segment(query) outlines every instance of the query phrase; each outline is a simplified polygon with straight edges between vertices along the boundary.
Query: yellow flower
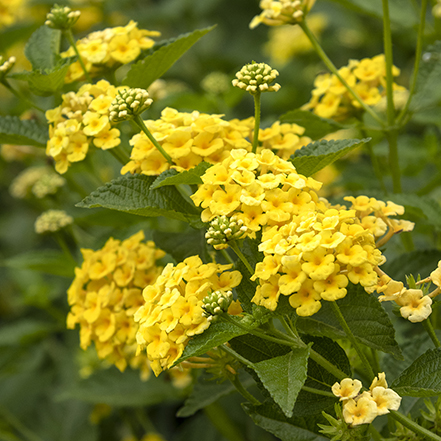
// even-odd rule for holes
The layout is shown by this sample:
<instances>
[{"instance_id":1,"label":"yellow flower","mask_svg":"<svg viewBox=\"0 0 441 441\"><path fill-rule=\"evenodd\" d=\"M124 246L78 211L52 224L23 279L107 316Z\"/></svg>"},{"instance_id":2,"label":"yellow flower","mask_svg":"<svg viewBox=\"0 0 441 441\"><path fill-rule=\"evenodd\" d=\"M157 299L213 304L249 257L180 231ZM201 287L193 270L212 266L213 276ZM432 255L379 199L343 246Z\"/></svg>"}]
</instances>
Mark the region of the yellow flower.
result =
<instances>
[{"instance_id":1,"label":"yellow flower","mask_svg":"<svg viewBox=\"0 0 441 441\"><path fill-rule=\"evenodd\" d=\"M99 356L116 365L120 370L124 370L128 364L141 369L144 377L148 374L149 366L147 359L136 358L136 342L135 337L138 327L134 319L134 313L143 303L142 290L145 286L142 277L135 277L136 272L149 278L153 284L162 269L156 265L156 260L163 257L165 253L157 249L152 241L143 243L144 235L141 231L123 242L110 238L101 250L95 251L88 249L82 249L83 263L81 268L75 268L75 278L68 290L68 301L71 307L67 320L68 328L74 329L76 323L80 325L81 348L85 349L94 341Z\"/></svg>"},{"instance_id":2,"label":"yellow flower","mask_svg":"<svg viewBox=\"0 0 441 441\"><path fill-rule=\"evenodd\" d=\"M372 422L378 414L377 411L377 407L376 403L370 395L364 395L356 401L354 399L350 399L345 402L343 408L343 416L346 423L352 425L350 426L355 426L363 424L368 424Z\"/></svg>"},{"instance_id":3,"label":"yellow flower","mask_svg":"<svg viewBox=\"0 0 441 441\"><path fill-rule=\"evenodd\" d=\"M332 392L335 396L339 397L340 401L345 401L356 397L359 393L362 387L362 383L356 379L355 380L348 378L344 378L340 383L336 382L332 387Z\"/></svg>"},{"instance_id":4,"label":"yellow flower","mask_svg":"<svg viewBox=\"0 0 441 441\"><path fill-rule=\"evenodd\" d=\"M422 290L418 289L408 289L401 293L399 297L395 301L400 307L400 313L403 318L407 319L413 323L421 322L428 318L432 311L431 304L432 306L432 300L428 295L424 296Z\"/></svg>"}]
</instances>

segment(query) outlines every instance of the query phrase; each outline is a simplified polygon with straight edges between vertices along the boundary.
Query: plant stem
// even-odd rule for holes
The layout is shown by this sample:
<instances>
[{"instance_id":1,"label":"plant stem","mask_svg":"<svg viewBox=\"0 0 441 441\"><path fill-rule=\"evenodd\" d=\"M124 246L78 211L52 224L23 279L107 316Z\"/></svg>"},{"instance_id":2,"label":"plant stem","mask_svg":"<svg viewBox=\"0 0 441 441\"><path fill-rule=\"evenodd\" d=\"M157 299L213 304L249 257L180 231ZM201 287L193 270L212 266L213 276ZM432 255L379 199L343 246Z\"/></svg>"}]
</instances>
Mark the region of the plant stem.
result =
<instances>
[{"instance_id":1,"label":"plant stem","mask_svg":"<svg viewBox=\"0 0 441 441\"><path fill-rule=\"evenodd\" d=\"M387 189L384 183L383 176L381 172L378 160L374 152L373 147L370 140L366 145L370 156L373 169L378 181L379 181L382 191L386 194L388 193ZM365 133L363 130L363 136L366 137Z\"/></svg>"},{"instance_id":2,"label":"plant stem","mask_svg":"<svg viewBox=\"0 0 441 441\"><path fill-rule=\"evenodd\" d=\"M255 118L255 122L253 138L252 153L256 153L258 145L258 138L260 126L261 108L261 92L259 91L253 95L254 97Z\"/></svg>"},{"instance_id":3,"label":"plant stem","mask_svg":"<svg viewBox=\"0 0 441 441\"><path fill-rule=\"evenodd\" d=\"M369 362L362 350L358 342L349 327L336 301L330 302L335 315L344 331L346 335L354 347L360 359L363 368L366 372L371 381L375 376L375 374L372 367Z\"/></svg>"},{"instance_id":4,"label":"plant stem","mask_svg":"<svg viewBox=\"0 0 441 441\"><path fill-rule=\"evenodd\" d=\"M160 152L163 156L169 163L171 166L173 163L171 157L167 154L163 148L153 136L139 115L136 115L133 120L136 125L145 133L148 138Z\"/></svg>"},{"instance_id":5,"label":"plant stem","mask_svg":"<svg viewBox=\"0 0 441 441\"><path fill-rule=\"evenodd\" d=\"M399 115L397 121L401 125L408 111L413 97L416 89L418 73L422 56L424 33L425 28L426 12L428 4L428 0L422 0L420 15L420 22L418 30L417 43L416 48L415 59L415 63L412 78L412 82L409 91L409 96L404 108Z\"/></svg>"},{"instance_id":6,"label":"plant stem","mask_svg":"<svg viewBox=\"0 0 441 441\"><path fill-rule=\"evenodd\" d=\"M344 378L348 378L348 374L342 371L334 365L327 360L321 355L311 348L310 351L310 358L325 369L326 370L339 380L343 380Z\"/></svg>"},{"instance_id":7,"label":"plant stem","mask_svg":"<svg viewBox=\"0 0 441 441\"><path fill-rule=\"evenodd\" d=\"M436 335L435 331L432 324L430 320L430 318L428 318L422 322L424 328L428 334L435 346L437 348L441 347L441 344L439 340Z\"/></svg>"},{"instance_id":8,"label":"plant stem","mask_svg":"<svg viewBox=\"0 0 441 441\"><path fill-rule=\"evenodd\" d=\"M250 402L255 405L261 405L260 401L255 398L242 384L239 379L237 375L229 374L228 375L229 379L236 388L239 393L246 399Z\"/></svg>"},{"instance_id":9,"label":"plant stem","mask_svg":"<svg viewBox=\"0 0 441 441\"><path fill-rule=\"evenodd\" d=\"M441 437L437 435L422 427L404 415L391 409L389 415L394 419L418 435L420 435L430 440L437 441L441 441Z\"/></svg>"},{"instance_id":10,"label":"plant stem","mask_svg":"<svg viewBox=\"0 0 441 441\"><path fill-rule=\"evenodd\" d=\"M395 119L395 113L393 97L393 60L392 41L389 10L389 0L382 0L383 10L383 31L384 49L386 64L386 84L387 106L387 122L389 128L393 127Z\"/></svg>"},{"instance_id":11,"label":"plant stem","mask_svg":"<svg viewBox=\"0 0 441 441\"><path fill-rule=\"evenodd\" d=\"M367 113L369 113L376 122L378 122L383 128L384 123L381 119L361 98L358 94L347 82L340 74L335 66L326 54L322 48L320 44L308 26L305 19L298 24L302 29L307 37L310 41L314 49L319 56L327 67L340 81L344 85L348 91Z\"/></svg>"},{"instance_id":12,"label":"plant stem","mask_svg":"<svg viewBox=\"0 0 441 441\"><path fill-rule=\"evenodd\" d=\"M8 424L14 428L21 435L23 440L32 441L45 441L41 438L35 433L31 431L28 427L24 426L18 418L8 410L6 408L0 407L0 414L3 420Z\"/></svg>"},{"instance_id":13,"label":"plant stem","mask_svg":"<svg viewBox=\"0 0 441 441\"><path fill-rule=\"evenodd\" d=\"M392 175L393 185L393 189L394 193L402 193L401 176L399 164L398 147L398 134L397 130L392 130L385 133L388 141L389 147L389 165Z\"/></svg>"},{"instance_id":14,"label":"plant stem","mask_svg":"<svg viewBox=\"0 0 441 441\"><path fill-rule=\"evenodd\" d=\"M1 82L10 92L20 100L24 101L37 110L43 113L44 115L45 111L44 110L35 104L20 92L11 86L9 82L5 79L4 78Z\"/></svg>"},{"instance_id":15,"label":"plant stem","mask_svg":"<svg viewBox=\"0 0 441 441\"><path fill-rule=\"evenodd\" d=\"M228 243L230 247L236 254L245 266L250 274L251 275L255 274L254 273L254 271L249 263L239 248L236 242L234 241Z\"/></svg>"},{"instance_id":16,"label":"plant stem","mask_svg":"<svg viewBox=\"0 0 441 441\"><path fill-rule=\"evenodd\" d=\"M61 232L55 232L54 236L58 244L66 256L70 261L74 263L75 266L79 265L78 264L77 260L75 258L72 254Z\"/></svg>"},{"instance_id":17,"label":"plant stem","mask_svg":"<svg viewBox=\"0 0 441 441\"><path fill-rule=\"evenodd\" d=\"M329 392L313 388L306 386L302 386L302 390L315 394L324 396L329 397L336 398L336 396L331 392Z\"/></svg>"},{"instance_id":18,"label":"plant stem","mask_svg":"<svg viewBox=\"0 0 441 441\"><path fill-rule=\"evenodd\" d=\"M383 439L383 438L377 430L371 423L369 426L369 431L372 437L375 441L382 441Z\"/></svg>"},{"instance_id":19,"label":"plant stem","mask_svg":"<svg viewBox=\"0 0 441 441\"><path fill-rule=\"evenodd\" d=\"M298 336L288 323L282 315L279 319L283 326L290 336L294 338L298 338Z\"/></svg>"},{"instance_id":20,"label":"plant stem","mask_svg":"<svg viewBox=\"0 0 441 441\"><path fill-rule=\"evenodd\" d=\"M87 70L83 60L79 52L71 30L72 29L68 29L63 31L63 33L71 46L74 50L78 58L78 60L85 75L87 82L92 83L92 80L88 71Z\"/></svg>"},{"instance_id":21,"label":"plant stem","mask_svg":"<svg viewBox=\"0 0 441 441\"><path fill-rule=\"evenodd\" d=\"M239 354L230 347L225 344L219 347L222 349L222 350L235 358L243 364L251 369L255 369L255 367L253 363Z\"/></svg>"},{"instance_id":22,"label":"plant stem","mask_svg":"<svg viewBox=\"0 0 441 441\"><path fill-rule=\"evenodd\" d=\"M221 253L224 257L227 262L234 265L234 262L229 254L226 250L227 249L224 249L220 250Z\"/></svg>"},{"instance_id":23,"label":"plant stem","mask_svg":"<svg viewBox=\"0 0 441 441\"><path fill-rule=\"evenodd\" d=\"M130 158L127 154L126 152L125 152L117 146L108 150L122 165L126 165L130 160Z\"/></svg>"}]
</instances>

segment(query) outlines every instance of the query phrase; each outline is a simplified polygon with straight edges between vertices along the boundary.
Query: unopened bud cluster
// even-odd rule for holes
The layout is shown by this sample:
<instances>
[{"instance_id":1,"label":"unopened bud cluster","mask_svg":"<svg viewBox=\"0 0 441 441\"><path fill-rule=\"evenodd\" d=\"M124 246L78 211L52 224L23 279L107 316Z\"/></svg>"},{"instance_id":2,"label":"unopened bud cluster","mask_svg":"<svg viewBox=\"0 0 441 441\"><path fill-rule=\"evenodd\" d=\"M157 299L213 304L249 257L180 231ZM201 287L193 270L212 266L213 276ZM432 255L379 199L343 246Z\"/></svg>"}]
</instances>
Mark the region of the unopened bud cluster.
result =
<instances>
[{"instance_id":1,"label":"unopened bud cluster","mask_svg":"<svg viewBox=\"0 0 441 441\"><path fill-rule=\"evenodd\" d=\"M81 11L72 11L69 7L65 6L60 6L55 4L51 10L47 15L45 25L51 28L56 29L63 31L68 30L73 27L80 17Z\"/></svg>"},{"instance_id":2,"label":"unopened bud cluster","mask_svg":"<svg viewBox=\"0 0 441 441\"><path fill-rule=\"evenodd\" d=\"M126 89L118 92L118 94L110 106L109 111L109 120L114 123L132 119L150 107L153 101L146 90L138 88L134 88L132 89Z\"/></svg>"},{"instance_id":3,"label":"unopened bud cluster","mask_svg":"<svg viewBox=\"0 0 441 441\"><path fill-rule=\"evenodd\" d=\"M232 291L228 291L224 292L219 290L211 293L204 298L202 307L203 311L203 315L207 318L208 321L212 321L216 320L218 316L222 314L227 312L230 305L232 301Z\"/></svg>"},{"instance_id":4,"label":"unopened bud cluster","mask_svg":"<svg viewBox=\"0 0 441 441\"><path fill-rule=\"evenodd\" d=\"M262 92L276 92L281 88L280 84L276 83L274 85L270 85L276 78L279 74L278 70L273 69L268 65L264 63L257 63L253 62L244 66L240 71L236 73L236 78L232 82L233 86L238 87L249 92L249 93L254 94Z\"/></svg>"},{"instance_id":5,"label":"unopened bud cluster","mask_svg":"<svg viewBox=\"0 0 441 441\"><path fill-rule=\"evenodd\" d=\"M241 239L246 233L248 229L244 224L243 221L234 217L228 217L224 215L216 217L210 224L210 227L205 235L208 244L213 246L217 250L228 248L228 242Z\"/></svg>"},{"instance_id":6,"label":"unopened bud cluster","mask_svg":"<svg viewBox=\"0 0 441 441\"><path fill-rule=\"evenodd\" d=\"M2 56L0 56L0 81L2 81L13 67L16 61L16 58L12 56L8 60L4 61Z\"/></svg>"},{"instance_id":7,"label":"unopened bud cluster","mask_svg":"<svg viewBox=\"0 0 441 441\"><path fill-rule=\"evenodd\" d=\"M48 210L40 215L36 220L35 225L35 230L37 234L41 234L49 232L54 232L58 231L67 226L73 223L73 218L66 213L65 211L61 210Z\"/></svg>"}]
</instances>

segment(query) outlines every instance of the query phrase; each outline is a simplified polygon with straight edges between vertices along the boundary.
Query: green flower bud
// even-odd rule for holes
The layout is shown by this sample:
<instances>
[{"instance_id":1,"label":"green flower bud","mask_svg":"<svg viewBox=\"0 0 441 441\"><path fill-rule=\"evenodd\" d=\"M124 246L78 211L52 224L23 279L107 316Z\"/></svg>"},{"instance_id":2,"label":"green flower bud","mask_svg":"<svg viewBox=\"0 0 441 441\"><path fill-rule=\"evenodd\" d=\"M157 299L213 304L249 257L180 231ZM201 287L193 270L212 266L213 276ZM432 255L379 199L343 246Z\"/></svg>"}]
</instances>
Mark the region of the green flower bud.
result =
<instances>
[{"instance_id":1,"label":"green flower bud","mask_svg":"<svg viewBox=\"0 0 441 441\"><path fill-rule=\"evenodd\" d=\"M242 220L238 219L234 216L230 217L224 216L218 216L210 223L210 227L205 235L208 244L212 245L217 250L228 248L228 242L238 240L244 237L248 230L248 229L244 224Z\"/></svg>"},{"instance_id":2,"label":"green flower bud","mask_svg":"<svg viewBox=\"0 0 441 441\"><path fill-rule=\"evenodd\" d=\"M79 11L72 11L69 7L65 6L60 6L55 4L51 10L47 15L45 25L51 28L56 29L63 31L71 29L78 20L80 16L81 12Z\"/></svg>"},{"instance_id":3,"label":"green flower bud","mask_svg":"<svg viewBox=\"0 0 441 441\"><path fill-rule=\"evenodd\" d=\"M67 226L73 223L73 218L66 213L65 211L61 210L48 210L40 215L35 222L35 230L37 234L42 234L48 232L54 232L58 231Z\"/></svg>"},{"instance_id":4,"label":"green flower bud","mask_svg":"<svg viewBox=\"0 0 441 441\"><path fill-rule=\"evenodd\" d=\"M219 290L211 293L204 298L202 307L203 311L203 315L206 317L208 321L215 321L219 315L227 312L230 305L232 301L232 292L228 291L224 292Z\"/></svg>"},{"instance_id":5,"label":"green flower bud","mask_svg":"<svg viewBox=\"0 0 441 441\"><path fill-rule=\"evenodd\" d=\"M276 84L269 86L276 78L279 74L278 70L273 69L268 65L264 63L258 63L252 62L252 63L245 65L240 71L236 73L236 78L232 82L233 86L238 87L252 94L255 94L263 92L277 92L281 87L277 82Z\"/></svg>"},{"instance_id":6,"label":"green flower bud","mask_svg":"<svg viewBox=\"0 0 441 441\"><path fill-rule=\"evenodd\" d=\"M153 101L146 90L138 88L131 89L127 89L118 91L118 94L110 106L109 111L109 120L114 123L117 123L125 120L129 120L140 114L150 107Z\"/></svg>"},{"instance_id":7,"label":"green flower bud","mask_svg":"<svg viewBox=\"0 0 441 441\"><path fill-rule=\"evenodd\" d=\"M0 82L2 81L13 67L16 61L16 58L12 56L7 60L5 62L2 56L0 56Z\"/></svg>"}]
</instances>

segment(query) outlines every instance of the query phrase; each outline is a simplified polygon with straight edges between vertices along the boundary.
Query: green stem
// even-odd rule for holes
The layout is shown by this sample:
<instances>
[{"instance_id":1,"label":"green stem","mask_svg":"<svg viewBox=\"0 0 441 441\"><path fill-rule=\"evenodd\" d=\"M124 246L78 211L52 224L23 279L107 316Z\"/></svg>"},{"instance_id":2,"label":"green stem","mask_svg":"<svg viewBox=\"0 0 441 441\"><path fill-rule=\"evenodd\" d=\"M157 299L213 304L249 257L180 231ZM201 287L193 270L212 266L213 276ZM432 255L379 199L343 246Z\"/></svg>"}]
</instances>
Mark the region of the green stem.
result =
<instances>
[{"instance_id":1,"label":"green stem","mask_svg":"<svg viewBox=\"0 0 441 441\"><path fill-rule=\"evenodd\" d=\"M380 184L382 191L386 194L388 193L387 189L384 183L383 176L382 172L381 172L378 160L373 150L373 147L370 141L366 144L370 156L372 165L374 170L374 172ZM364 135L365 138L368 135Z\"/></svg>"},{"instance_id":2,"label":"green stem","mask_svg":"<svg viewBox=\"0 0 441 441\"><path fill-rule=\"evenodd\" d=\"M223 249L219 251L221 252L221 253L224 257L227 262L234 265L234 261L233 260L229 254L226 250L227 249Z\"/></svg>"},{"instance_id":3,"label":"green stem","mask_svg":"<svg viewBox=\"0 0 441 441\"><path fill-rule=\"evenodd\" d=\"M335 315L344 331L346 335L354 347L360 359L363 368L366 372L371 381L375 376L375 374L373 369L362 350L358 342L349 327L336 301L330 302Z\"/></svg>"},{"instance_id":4,"label":"green stem","mask_svg":"<svg viewBox=\"0 0 441 441\"><path fill-rule=\"evenodd\" d=\"M142 408L138 408L136 409L135 410L135 414L137 418L137 419L143 428L146 434L147 433L156 433L156 429L150 419L146 414Z\"/></svg>"},{"instance_id":5,"label":"green stem","mask_svg":"<svg viewBox=\"0 0 441 441\"><path fill-rule=\"evenodd\" d=\"M392 41L389 8L389 0L382 0L383 10L383 31L384 49L386 64L386 85L387 107L387 122L389 128L393 127L395 120L395 113L393 97L393 60Z\"/></svg>"},{"instance_id":6,"label":"green stem","mask_svg":"<svg viewBox=\"0 0 441 441\"><path fill-rule=\"evenodd\" d=\"M253 95L254 97L255 118L255 122L253 138L252 153L256 153L258 145L258 138L260 126L261 108L261 92L258 92Z\"/></svg>"},{"instance_id":7,"label":"green stem","mask_svg":"<svg viewBox=\"0 0 441 441\"><path fill-rule=\"evenodd\" d=\"M298 336L283 316L282 316L278 318L282 324L282 325L289 335L294 338L298 338Z\"/></svg>"},{"instance_id":8,"label":"green stem","mask_svg":"<svg viewBox=\"0 0 441 441\"><path fill-rule=\"evenodd\" d=\"M255 367L253 363L239 354L230 347L224 344L225 345L219 346L222 350L235 358L243 364L251 369L255 370Z\"/></svg>"},{"instance_id":9,"label":"green stem","mask_svg":"<svg viewBox=\"0 0 441 441\"><path fill-rule=\"evenodd\" d=\"M439 340L436 335L434 328L430 320L430 318L428 318L422 322L424 328L428 334L435 346L436 348L441 347L441 344Z\"/></svg>"},{"instance_id":10,"label":"green stem","mask_svg":"<svg viewBox=\"0 0 441 441\"><path fill-rule=\"evenodd\" d=\"M229 378L232 383L240 394L248 401L255 405L261 405L260 401L255 398L242 384L239 379L237 375L231 375L228 375Z\"/></svg>"},{"instance_id":11,"label":"green stem","mask_svg":"<svg viewBox=\"0 0 441 441\"><path fill-rule=\"evenodd\" d=\"M389 166L391 171L393 183L393 189L394 193L402 193L401 176L399 164L398 145L398 134L397 130L392 130L385 133L389 146Z\"/></svg>"},{"instance_id":12,"label":"green stem","mask_svg":"<svg viewBox=\"0 0 441 441\"><path fill-rule=\"evenodd\" d=\"M130 158L125 151L124 151L118 146L107 150L123 165L126 165L130 160Z\"/></svg>"},{"instance_id":13,"label":"green stem","mask_svg":"<svg viewBox=\"0 0 441 441\"><path fill-rule=\"evenodd\" d=\"M32 441L44 441L42 438L23 425L19 419L13 414L8 410L6 408L0 407L0 414L6 422L16 430L21 435L23 440Z\"/></svg>"},{"instance_id":14,"label":"green stem","mask_svg":"<svg viewBox=\"0 0 441 441\"><path fill-rule=\"evenodd\" d=\"M302 386L302 390L315 394L324 396L329 397L336 398L336 397L333 393L321 390L320 390L306 386Z\"/></svg>"},{"instance_id":15,"label":"green stem","mask_svg":"<svg viewBox=\"0 0 441 441\"><path fill-rule=\"evenodd\" d=\"M87 70L83 60L79 52L74 39L71 28L63 31L63 33L75 52L78 58L78 60L85 75L87 82L92 83L92 80L88 71Z\"/></svg>"},{"instance_id":16,"label":"green stem","mask_svg":"<svg viewBox=\"0 0 441 441\"><path fill-rule=\"evenodd\" d=\"M416 47L415 62L413 73L412 80L409 92L409 96L404 108L399 115L397 120L398 124L402 124L405 117L408 112L412 99L415 93L417 83L417 79L422 55L424 35L426 15L427 8L428 4L428 0L422 0L420 15L420 22L418 30L417 43Z\"/></svg>"},{"instance_id":17,"label":"green stem","mask_svg":"<svg viewBox=\"0 0 441 441\"><path fill-rule=\"evenodd\" d=\"M56 232L54 235L57 242L60 247L68 259L72 261L77 267L78 263L74 256L72 254L61 232Z\"/></svg>"},{"instance_id":18,"label":"green stem","mask_svg":"<svg viewBox=\"0 0 441 441\"><path fill-rule=\"evenodd\" d=\"M310 358L325 369L326 370L339 380L343 380L345 378L349 378L347 377L349 376L327 360L321 355L311 348L310 353Z\"/></svg>"},{"instance_id":19,"label":"green stem","mask_svg":"<svg viewBox=\"0 0 441 441\"><path fill-rule=\"evenodd\" d=\"M228 244L230 247L236 254L245 266L251 275L255 274L254 273L254 271L249 263L239 248L236 242L234 241L228 243Z\"/></svg>"},{"instance_id":20,"label":"green stem","mask_svg":"<svg viewBox=\"0 0 441 441\"><path fill-rule=\"evenodd\" d=\"M9 82L5 79L4 78L1 82L10 92L20 100L24 101L30 105L30 106L43 113L44 115L45 111L44 110L35 104L20 92L11 86Z\"/></svg>"},{"instance_id":21,"label":"green stem","mask_svg":"<svg viewBox=\"0 0 441 441\"><path fill-rule=\"evenodd\" d=\"M441 441L441 437L437 435L422 427L404 415L391 409L389 415L394 419L415 433L415 434L420 435L430 440L437 441Z\"/></svg>"},{"instance_id":22,"label":"green stem","mask_svg":"<svg viewBox=\"0 0 441 441\"><path fill-rule=\"evenodd\" d=\"M153 136L139 115L136 115L133 120L136 125L145 133L148 138L160 152L163 156L169 163L171 166L173 163L171 157L167 154L163 148Z\"/></svg>"},{"instance_id":23,"label":"green stem","mask_svg":"<svg viewBox=\"0 0 441 441\"><path fill-rule=\"evenodd\" d=\"M340 74L335 66L326 54L322 48L320 44L308 26L305 19L298 24L302 29L307 37L310 41L314 49L319 56L327 67L339 80L345 87L348 91L366 112L370 114L375 121L377 121L383 128L384 123L380 117L364 102L358 94L347 82Z\"/></svg>"}]
</instances>

